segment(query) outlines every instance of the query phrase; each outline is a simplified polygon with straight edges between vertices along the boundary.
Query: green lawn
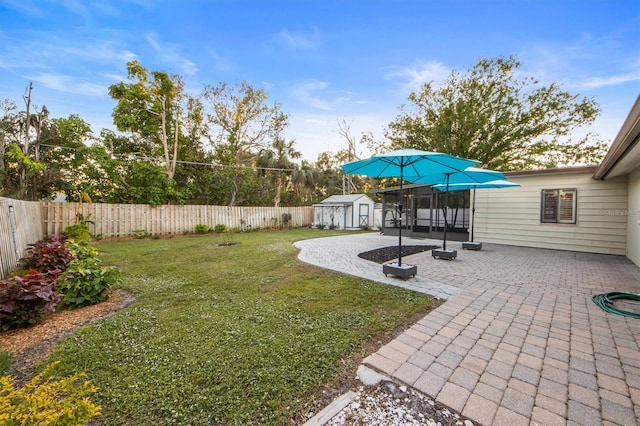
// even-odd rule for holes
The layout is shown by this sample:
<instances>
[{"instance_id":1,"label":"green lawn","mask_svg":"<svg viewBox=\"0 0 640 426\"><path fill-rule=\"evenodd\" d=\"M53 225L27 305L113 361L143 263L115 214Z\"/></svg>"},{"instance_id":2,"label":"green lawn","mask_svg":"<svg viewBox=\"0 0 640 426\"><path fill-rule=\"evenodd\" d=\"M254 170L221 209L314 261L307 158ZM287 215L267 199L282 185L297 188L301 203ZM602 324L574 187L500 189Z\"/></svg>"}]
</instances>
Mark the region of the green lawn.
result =
<instances>
[{"instance_id":1,"label":"green lawn","mask_svg":"<svg viewBox=\"0 0 640 426\"><path fill-rule=\"evenodd\" d=\"M69 336L60 343L49 361L62 361L57 371L62 375L84 370L99 390L95 399L103 408L102 423L106 425L167 425L250 424L283 425L305 411L305 405L319 399L323 387L334 385L346 375L352 377L366 347L389 338L394 330L434 307L436 303L427 296L399 288L323 270L298 261L292 243L297 240L332 235L331 231L301 229L288 231L263 231L235 235L236 246L219 247L222 238L213 234L170 239L105 242L98 244L104 263L121 267L125 288L135 292L138 298L133 305L111 317L99 321Z\"/></svg>"}]
</instances>

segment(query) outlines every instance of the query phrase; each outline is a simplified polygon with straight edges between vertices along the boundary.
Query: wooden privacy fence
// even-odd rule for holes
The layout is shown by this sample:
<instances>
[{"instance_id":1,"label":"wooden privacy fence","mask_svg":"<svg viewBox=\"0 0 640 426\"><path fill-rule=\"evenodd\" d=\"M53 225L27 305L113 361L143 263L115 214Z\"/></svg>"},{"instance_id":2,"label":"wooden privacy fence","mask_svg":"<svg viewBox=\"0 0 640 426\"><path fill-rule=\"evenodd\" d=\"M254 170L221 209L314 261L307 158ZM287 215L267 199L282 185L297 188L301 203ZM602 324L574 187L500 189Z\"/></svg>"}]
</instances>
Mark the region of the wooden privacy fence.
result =
<instances>
[{"instance_id":1,"label":"wooden privacy fence","mask_svg":"<svg viewBox=\"0 0 640 426\"><path fill-rule=\"evenodd\" d=\"M244 231L252 229L309 226L313 219L313 207L236 207L197 205L178 206L174 205L165 205L159 206L86 203L30 202L16 200L0 197L0 279L14 269L19 258L23 256L27 245L50 235L62 233L66 227L75 224L79 215L90 218L89 228L92 235L104 238L128 236L136 234L160 235L165 234L180 234L194 232L195 225L206 224L212 228L219 223Z\"/></svg>"},{"instance_id":2,"label":"wooden privacy fence","mask_svg":"<svg viewBox=\"0 0 640 426\"><path fill-rule=\"evenodd\" d=\"M155 207L144 205L42 202L43 230L46 235L59 234L68 226L74 224L78 215L90 216L89 228L92 235L104 238L126 236L143 232L154 235L193 233L196 224L206 224L213 228L217 223L242 230L270 228L283 226L292 227L299 227L311 224L313 215L312 207L237 207L198 205L163 205Z\"/></svg>"},{"instance_id":3,"label":"wooden privacy fence","mask_svg":"<svg viewBox=\"0 0 640 426\"><path fill-rule=\"evenodd\" d=\"M27 245L42 239L44 236L42 211L41 204L37 202L20 201L7 198L0 197L0 278L4 277L16 267L18 261L23 255Z\"/></svg>"}]
</instances>

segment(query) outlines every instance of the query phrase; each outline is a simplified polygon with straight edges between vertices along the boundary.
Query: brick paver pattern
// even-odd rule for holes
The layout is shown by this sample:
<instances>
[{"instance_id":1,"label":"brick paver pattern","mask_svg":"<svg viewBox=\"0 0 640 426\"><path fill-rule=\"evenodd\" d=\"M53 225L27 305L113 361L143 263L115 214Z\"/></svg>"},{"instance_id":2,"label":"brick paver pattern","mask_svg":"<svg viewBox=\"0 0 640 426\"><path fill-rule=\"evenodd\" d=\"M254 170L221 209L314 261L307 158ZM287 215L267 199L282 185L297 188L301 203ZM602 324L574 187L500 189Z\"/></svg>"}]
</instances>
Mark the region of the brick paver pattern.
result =
<instances>
[{"instance_id":1,"label":"brick paver pattern","mask_svg":"<svg viewBox=\"0 0 640 426\"><path fill-rule=\"evenodd\" d=\"M625 257L491 244L484 244L481 251L462 251L460 243L448 242L448 248L458 249L458 258L452 261L433 258L429 252L403 257L403 263L417 265L418 275L405 281L391 276L384 277L381 265L358 258L358 253L376 248L397 244L397 237L368 233L299 241L294 245L301 249L298 259L321 267L422 292L447 301L381 349L364 360L363 364L423 392L481 425L640 425L640 320L606 313L591 301L591 295L612 291L640 293L640 269ZM403 244L440 244L440 241L404 237Z\"/></svg>"}]
</instances>

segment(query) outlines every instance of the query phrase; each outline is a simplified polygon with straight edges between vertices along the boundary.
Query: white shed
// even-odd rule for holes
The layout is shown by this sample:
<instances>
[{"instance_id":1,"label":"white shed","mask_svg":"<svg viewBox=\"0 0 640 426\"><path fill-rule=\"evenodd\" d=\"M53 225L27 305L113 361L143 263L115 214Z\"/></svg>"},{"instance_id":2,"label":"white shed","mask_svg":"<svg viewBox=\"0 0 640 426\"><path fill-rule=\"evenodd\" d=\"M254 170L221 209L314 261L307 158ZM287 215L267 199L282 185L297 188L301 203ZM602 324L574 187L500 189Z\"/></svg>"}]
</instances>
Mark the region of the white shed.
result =
<instances>
[{"instance_id":1,"label":"white shed","mask_svg":"<svg viewBox=\"0 0 640 426\"><path fill-rule=\"evenodd\" d=\"M363 194L352 194L350 195L334 195L329 197L318 204L313 205L314 212L313 227L324 227L334 229L353 229L374 228L374 201Z\"/></svg>"}]
</instances>

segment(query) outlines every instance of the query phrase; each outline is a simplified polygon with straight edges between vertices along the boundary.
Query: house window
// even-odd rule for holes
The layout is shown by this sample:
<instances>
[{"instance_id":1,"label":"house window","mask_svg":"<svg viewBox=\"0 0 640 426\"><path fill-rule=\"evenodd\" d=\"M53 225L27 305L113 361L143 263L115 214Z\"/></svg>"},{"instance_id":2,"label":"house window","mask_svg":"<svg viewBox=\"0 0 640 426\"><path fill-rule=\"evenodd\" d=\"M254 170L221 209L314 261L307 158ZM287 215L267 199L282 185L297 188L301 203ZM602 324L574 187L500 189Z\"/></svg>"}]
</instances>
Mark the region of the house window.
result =
<instances>
[{"instance_id":1,"label":"house window","mask_svg":"<svg viewBox=\"0 0 640 426\"><path fill-rule=\"evenodd\" d=\"M576 224L576 207L577 189L549 189L542 191L541 222L546 223L565 223Z\"/></svg>"}]
</instances>

